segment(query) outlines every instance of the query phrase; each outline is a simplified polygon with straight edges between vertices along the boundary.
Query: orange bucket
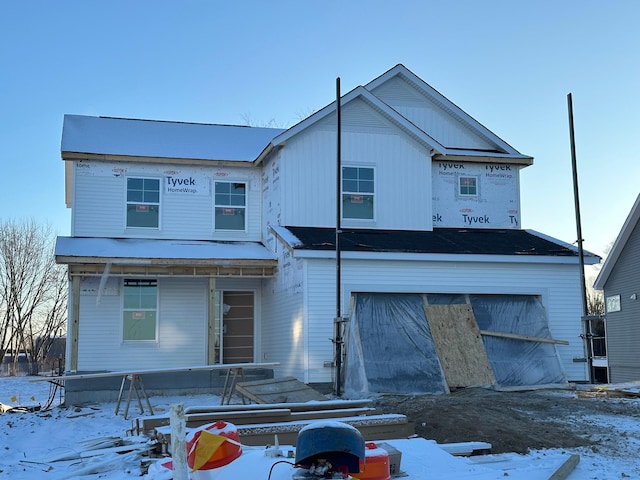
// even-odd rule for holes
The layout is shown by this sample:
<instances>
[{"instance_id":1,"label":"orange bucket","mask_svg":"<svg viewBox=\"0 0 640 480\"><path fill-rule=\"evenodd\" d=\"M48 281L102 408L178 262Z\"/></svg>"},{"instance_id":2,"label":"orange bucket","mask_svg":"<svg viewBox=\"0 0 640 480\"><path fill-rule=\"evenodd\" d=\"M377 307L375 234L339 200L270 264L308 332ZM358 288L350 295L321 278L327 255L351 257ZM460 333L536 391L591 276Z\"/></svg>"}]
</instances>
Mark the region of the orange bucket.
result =
<instances>
[{"instance_id":1,"label":"orange bucket","mask_svg":"<svg viewBox=\"0 0 640 480\"><path fill-rule=\"evenodd\" d=\"M379 447L373 442L365 442L365 462L360 461L360 472L351 476L359 480L390 480L389 455L385 449Z\"/></svg>"},{"instance_id":2,"label":"orange bucket","mask_svg":"<svg viewBox=\"0 0 640 480\"><path fill-rule=\"evenodd\" d=\"M242 453L242 449L239 442L239 436L235 425L221 420L206 426L202 429L197 431L187 439L186 450L187 448L187 463L190 469L194 467L196 452L194 447L200 436L203 429L210 433L225 437L233 441L224 441L208 460L199 470L209 470L221 467L230 463L239 457Z\"/></svg>"}]
</instances>

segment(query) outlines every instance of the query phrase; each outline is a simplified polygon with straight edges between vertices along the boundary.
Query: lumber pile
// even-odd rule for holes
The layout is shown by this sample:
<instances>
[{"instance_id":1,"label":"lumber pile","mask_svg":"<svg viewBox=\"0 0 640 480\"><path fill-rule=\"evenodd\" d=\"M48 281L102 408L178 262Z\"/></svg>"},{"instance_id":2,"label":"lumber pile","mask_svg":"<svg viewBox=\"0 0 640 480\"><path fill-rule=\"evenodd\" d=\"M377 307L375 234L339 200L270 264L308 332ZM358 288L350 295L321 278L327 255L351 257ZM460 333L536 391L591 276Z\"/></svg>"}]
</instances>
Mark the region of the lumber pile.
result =
<instances>
[{"instance_id":1,"label":"lumber pile","mask_svg":"<svg viewBox=\"0 0 640 480\"><path fill-rule=\"evenodd\" d=\"M235 384L235 392L244 400L249 399L255 403L251 404L192 407L184 408L185 426L192 429L221 420L235 425L242 443L246 445L257 446L273 444L276 434L280 443L295 446L298 433L303 427L315 421L331 419L352 425L361 432L365 440L378 440L408 437L415 433L414 424L407 421L406 416L395 414L382 415L369 406L371 400L331 400L307 385L292 377L286 377ZM170 443L169 417L153 416L140 419L137 428L156 441L160 449L166 451Z\"/></svg>"},{"instance_id":2,"label":"lumber pile","mask_svg":"<svg viewBox=\"0 0 640 480\"><path fill-rule=\"evenodd\" d=\"M376 410L367 406L369 400L347 401L328 401L285 404L263 404L199 407L190 407L185 409L185 421L187 428L193 428L223 420L236 426L241 442L246 445L257 446L272 444L277 434L280 444L296 445L298 431L314 421L330 419L349 424L358 429L366 440L376 440L405 438L415 434L414 424L408 421L405 415L393 414L378 414ZM169 418L156 416L140 419L142 431L156 441L160 449L166 449L170 443Z\"/></svg>"}]
</instances>

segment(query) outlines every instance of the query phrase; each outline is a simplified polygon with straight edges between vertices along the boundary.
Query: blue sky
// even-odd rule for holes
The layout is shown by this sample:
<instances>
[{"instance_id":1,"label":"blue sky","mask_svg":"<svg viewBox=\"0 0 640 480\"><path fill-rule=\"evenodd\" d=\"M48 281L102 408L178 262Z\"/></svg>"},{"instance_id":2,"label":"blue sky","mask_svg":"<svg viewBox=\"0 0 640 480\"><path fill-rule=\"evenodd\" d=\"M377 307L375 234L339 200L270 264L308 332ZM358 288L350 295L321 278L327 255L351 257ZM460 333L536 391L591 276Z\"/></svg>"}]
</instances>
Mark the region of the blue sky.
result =
<instances>
[{"instance_id":1,"label":"blue sky","mask_svg":"<svg viewBox=\"0 0 640 480\"><path fill-rule=\"evenodd\" d=\"M61 234L70 233L70 212L64 205L64 166L60 156L61 127L64 113L212 123L289 126L335 99L335 78L340 76L343 93L366 83L400 62L522 153L533 156L535 164L521 172L522 225L571 243L576 240L567 104L567 93L572 92L584 247L600 255L617 236L638 194L640 107L640 32L640 2L632 1L436 1L418 0L284 1L144 0L46 1L22 0L0 2L0 139L3 174L0 192L0 219L31 219L50 224Z\"/></svg>"}]
</instances>

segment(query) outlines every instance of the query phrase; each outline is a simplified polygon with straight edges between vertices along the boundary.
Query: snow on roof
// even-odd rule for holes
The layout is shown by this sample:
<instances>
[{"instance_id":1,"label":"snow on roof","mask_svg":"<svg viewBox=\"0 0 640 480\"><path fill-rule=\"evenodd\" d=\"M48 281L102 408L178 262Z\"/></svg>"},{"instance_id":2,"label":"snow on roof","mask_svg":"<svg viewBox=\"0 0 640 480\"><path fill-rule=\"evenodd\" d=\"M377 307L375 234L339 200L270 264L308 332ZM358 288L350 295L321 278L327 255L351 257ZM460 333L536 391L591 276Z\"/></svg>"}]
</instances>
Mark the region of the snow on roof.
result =
<instances>
[{"instance_id":1,"label":"snow on roof","mask_svg":"<svg viewBox=\"0 0 640 480\"><path fill-rule=\"evenodd\" d=\"M57 237L55 252L56 257L80 257L156 259L223 259L236 260L240 259L255 260L275 260L275 256L268 251L262 244L255 242L227 242L176 240L139 239L88 238L79 237Z\"/></svg>"},{"instance_id":2,"label":"snow on roof","mask_svg":"<svg viewBox=\"0 0 640 480\"><path fill-rule=\"evenodd\" d=\"M61 151L65 153L81 153L105 155L119 155L161 158L238 161L254 161L275 136L281 133L283 129L162 121L74 115L64 115Z\"/></svg>"},{"instance_id":3,"label":"snow on roof","mask_svg":"<svg viewBox=\"0 0 640 480\"><path fill-rule=\"evenodd\" d=\"M270 227L274 234L287 244L289 246L293 248L303 246L303 242L299 239L291 232L286 228L281 226L275 225L270 226Z\"/></svg>"}]
</instances>

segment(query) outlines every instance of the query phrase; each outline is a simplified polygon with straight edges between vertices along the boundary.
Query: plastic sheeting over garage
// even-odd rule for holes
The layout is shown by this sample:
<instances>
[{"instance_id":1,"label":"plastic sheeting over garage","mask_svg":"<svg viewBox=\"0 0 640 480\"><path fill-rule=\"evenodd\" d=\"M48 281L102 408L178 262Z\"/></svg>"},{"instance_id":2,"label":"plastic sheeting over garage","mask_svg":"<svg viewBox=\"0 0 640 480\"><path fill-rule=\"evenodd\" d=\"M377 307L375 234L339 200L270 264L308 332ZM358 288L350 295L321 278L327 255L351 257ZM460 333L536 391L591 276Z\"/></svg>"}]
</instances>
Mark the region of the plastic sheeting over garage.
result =
<instances>
[{"instance_id":1,"label":"plastic sheeting over garage","mask_svg":"<svg viewBox=\"0 0 640 480\"><path fill-rule=\"evenodd\" d=\"M536 385L567 382L554 344L563 342L553 340L549 331L546 313L539 297L523 295L476 295L357 293L355 299L347 340L345 372L345 395L355 399L373 393L447 393L453 389L477 385L497 384L501 386Z\"/></svg>"}]
</instances>

